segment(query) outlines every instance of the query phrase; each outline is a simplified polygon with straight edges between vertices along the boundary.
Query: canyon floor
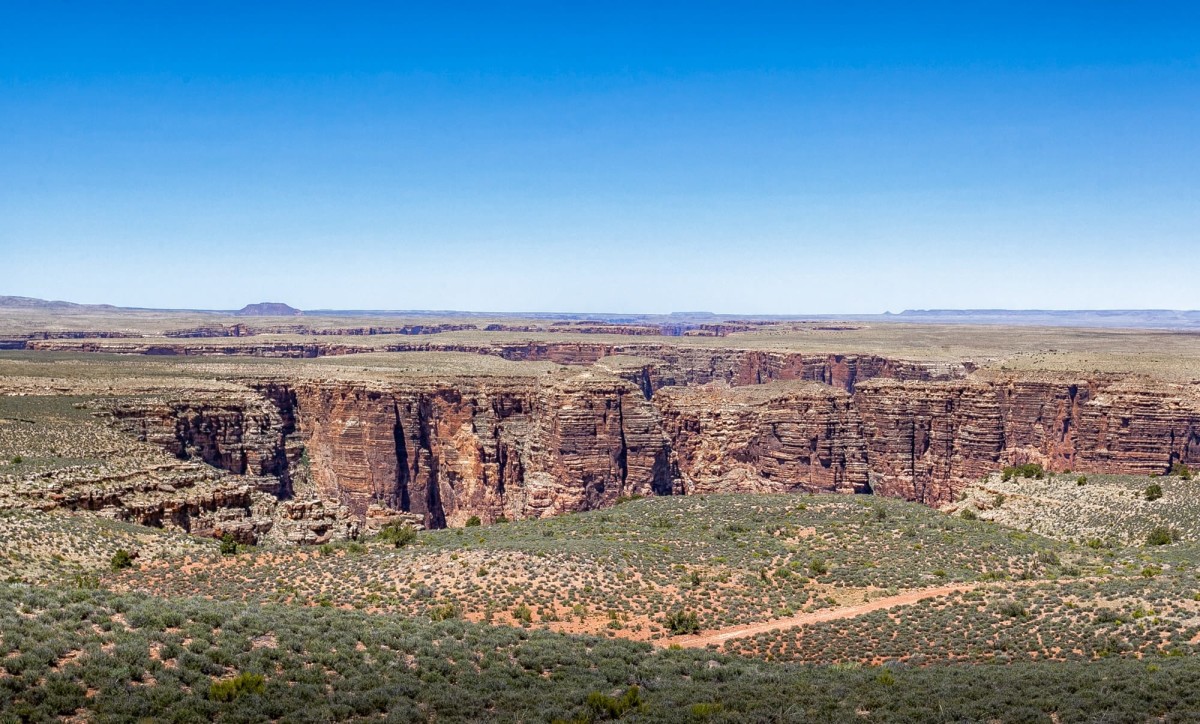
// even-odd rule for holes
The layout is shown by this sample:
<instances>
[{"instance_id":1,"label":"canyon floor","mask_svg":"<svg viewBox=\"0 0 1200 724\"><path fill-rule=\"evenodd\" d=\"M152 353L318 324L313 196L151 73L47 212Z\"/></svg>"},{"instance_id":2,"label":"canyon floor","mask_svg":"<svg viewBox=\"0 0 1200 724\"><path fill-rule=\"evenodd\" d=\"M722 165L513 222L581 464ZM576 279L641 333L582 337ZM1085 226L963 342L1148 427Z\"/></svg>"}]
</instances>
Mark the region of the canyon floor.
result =
<instances>
[{"instance_id":1,"label":"canyon floor","mask_svg":"<svg viewBox=\"0 0 1200 724\"><path fill-rule=\"evenodd\" d=\"M0 720L391 721L1095 721L1195 720L1200 714L1200 521L1193 470L1200 465L1200 336L1193 331L980 326L866 321L725 319L693 316L586 319L433 315L298 315L274 318L8 303L0 306L0 710Z\"/></svg>"}]
</instances>

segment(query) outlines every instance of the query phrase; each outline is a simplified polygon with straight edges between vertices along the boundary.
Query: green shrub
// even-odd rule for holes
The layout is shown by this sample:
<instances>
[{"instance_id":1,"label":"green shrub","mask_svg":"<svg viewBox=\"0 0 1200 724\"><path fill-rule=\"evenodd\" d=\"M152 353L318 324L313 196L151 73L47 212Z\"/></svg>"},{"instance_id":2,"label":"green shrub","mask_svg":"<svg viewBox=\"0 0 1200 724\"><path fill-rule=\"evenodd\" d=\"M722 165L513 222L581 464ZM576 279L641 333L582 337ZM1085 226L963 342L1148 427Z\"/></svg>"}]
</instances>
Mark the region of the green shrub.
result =
<instances>
[{"instance_id":1,"label":"green shrub","mask_svg":"<svg viewBox=\"0 0 1200 724\"><path fill-rule=\"evenodd\" d=\"M1158 483L1154 483L1145 488L1144 492L1144 496L1147 501L1154 501L1160 499L1163 495L1162 487Z\"/></svg>"},{"instance_id":2,"label":"green shrub","mask_svg":"<svg viewBox=\"0 0 1200 724\"><path fill-rule=\"evenodd\" d=\"M1006 617L1015 618L1024 618L1028 617L1028 610L1020 603L1016 601L1011 600L1001 603L998 607L998 612Z\"/></svg>"},{"instance_id":3,"label":"green shrub","mask_svg":"<svg viewBox=\"0 0 1200 724\"><path fill-rule=\"evenodd\" d=\"M696 634L700 632L700 627L698 617L696 613L689 611L681 610L677 610L669 613L665 620L665 625L672 635L681 635Z\"/></svg>"},{"instance_id":4,"label":"green shrub","mask_svg":"<svg viewBox=\"0 0 1200 724\"><path fill-rule=\"evenodd\" d=\"M481 526L482 522L479 516L473 515L465 522L465 527L477 527Z\"/></svg>"},{"instance_id":5,"label":"green shrub","mask_svg":"<svg viewBox=\"0 0 1200 724\"><path fill-rule=\"evenodd\" d=\"M1151 530L1147 537L1146 542L1149 545L1166 545L1179 540L1179 533L1165 526L1157 526Z\"/></svg>"},{"instance_id":6,"label":"green shrub","mask_svg":"<svg viewBox=\"0 0 1200 724\"><path fill-rule=\"evenodd\" d=\"M1076 481L1077 485L1080 486L1086 485L1088 481L1087 477L1084 475L1080 475Z\"/></svg>"},{"instance_id":7,"label":"green shrub","mask_svg":"<svg viewBox=\"0 0 1200 724\"><path fill-rule=\"evenodd\" d=\"M715 702L713 703L698 703L691 706L688 713L694 718L707 718L724 711L723 703Z\"/></svg>"},{"instance_id":8,"label":"green shrub","mask_svg":"<svg viewBox=\"0 0 1200 724\"><path fill-rule=\"evenodd\" d=\"M829 570L829 566L822 558L815 557L810 560L808 568L811 575L816 576L827 574Z\"/></svg>"},{"instance_id":9,"label":"green shrub","mask_svg":"<svg viewBox=\"0 0 1200 724\"><path fill-rule=\"evenodd\" d=\"M232 534L226 533L221 537L220 552L223 555L235 555L238 551L238 545Z\"/></svg>"},{"instance_id":10,"label":"green shrub","mask_svg":"<svg viewBox=\"0 0 1200 724\"><path fill-rule=\"evenodd\" d=\"M224 702L230 702L245 695L261 695L265 693L265 680L262 675L253 673L243 673L231 679L213 682L209 689L209 698L215 701Z\"/></svg>"},{"instance_id":11,"label":"green shrub","mask_svg":"<svg viewBox=\"0 0 1200 724\"><path fill-rule=\"evenodd\" d=\"M960 512L960 516L962 519L972 521L977 520L978 516L974 510L970 508L965 508Z\"/></svg>"},{"instance_id":12,"label":"green shrub","mask_svg":"<svg viewBox=\"0 0 1200 724\"><path fill-rule=\"evenodd\" d=\"M428 611L429 618L433 621L444 621L457 618L462 614L457 605L451 602L430 607Z\"/></svg>"},{"instance_id":13,"label":"green shrub","mask_svg":"<svg viewBox=\"0 0 1200 724\"><path fill-rule=\"evenodd\" d=\"M1027 463L1021 465L1004 467L1002 471L1002 480L1007 481L1017 477L1042 479L1045 474L1045 470L1041 464L1033 463Z\"/></svg>"},{"instance_id":14,"label":"green shrub","mask_svg":"<svg viewBox=\"0 0 1200 724\"><path fill-rule=\"evenodd\" d=\"M1191 480L1194 473L1189 467L1189 466L1181 462L1174 462L1171 467L1169 473L1171 475L1180 477L1185 480Z\"/></svg>"},{"instance_id":15,"label":"green shrub","mask_svg":"<svg viewBox=\"0 0 1200 724\"><path fill-rule=\"evenodd\" d=\"M21 455L16 455L11 458L11 464L19 464L23 463L24 459Z\"/></svg>"},{"instance_id":16,"label":"green shrub","mask_svg":"<svg viewBox=\"0 0 1200 724\"><path fill-rule=\"evenodd\" d=\"M100 581L97 575L81 573L75 575L72 580L76 588L86 590L96 590L100 589Z\"/></svg>"},{"instance_id":17,"label":"green shrub","mask_svg":"<svg viewBox=\"0 0 1200 724\"><path fill-rule=\"evenodd\" d=\"M606 695L599 692L593 692L588 695L586 705L594 719L620 719L627 713L631 711L642 711L647 707L642 699L639 686L633 685L619 698Z\"/></svg>"},{"instance_id":18,"label":"green shrub","mask_svg":"<svg viewBox=\"0 0 1200 724\"><path fill-rule=\"evenodd\" d=\"M417 539L417 531L411 526L407 524L401 524L393 523L384 527L379 534L379 539L384 542L391 543L394 547L399 548L405 547Z\"/></svg>"},{"instance_id":19,"label":"green shrub","mask_svg":"<svg viewBox=\"0 0 1200 724\"><path fill-rule=\"evenodd\" d=\"M512 614L515 619L524 623L532 623L532 611L528 605L524 604L520 604L512 609Z\"/></svg>"},{"instance_id":20,"label":"green shrub","mask_svg":"<svg viewBox=\"0 0 1200 724\"><path fill-rule=\"evenodd\" d=\"M126 549L118 549L113 555L110 561L110 569L115 572L124 569L132 567L133 563L133 557Z\"/></svg>"}]
</instances>

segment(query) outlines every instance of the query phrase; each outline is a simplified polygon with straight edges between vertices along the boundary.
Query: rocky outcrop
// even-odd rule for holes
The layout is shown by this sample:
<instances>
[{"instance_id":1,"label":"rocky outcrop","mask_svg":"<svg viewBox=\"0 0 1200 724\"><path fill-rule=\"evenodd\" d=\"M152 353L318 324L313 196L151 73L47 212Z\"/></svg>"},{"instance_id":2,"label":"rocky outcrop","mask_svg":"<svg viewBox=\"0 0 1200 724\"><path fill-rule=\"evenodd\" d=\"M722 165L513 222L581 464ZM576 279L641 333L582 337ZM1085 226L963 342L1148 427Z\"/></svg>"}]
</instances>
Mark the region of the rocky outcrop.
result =
<instances>
[{"instance_id":1,"label":"rocky outcrop","mask_svg":"<svg viewBox=\"0 0 1200 724\"><path fill-rule=\"evenodd\" d=\"M811 491L870 492L933 504L951 499L969 483L1005 465L1037 461L1052 470L1138 474L1165 473L1173 462L1200 463L1200 390L1193 386L1093 375L978 372L964 378L965 368L900 363L882 358L761 353L701 357L709 367L693 367L684 350L671 359L612 356L586 369L515 365L502 374L423 373L314 379L251 378L229 391L124 400L108 409L114 425L187 461L202 461L227 472L270 500L279 540L314 542L359 531L364 522L407 513L426 527L460 526L475 515L485 521L543 516L608 506L621 496L722 492ZM187 503L189 511L242 510L221 525L243 522L238 535L262 535L262 496L249 501ZM172 520L182 515L164 507L159 513L137 512L135 518Z\"/></svg>"},{"instance_id":2,"label":"rocky outcrop","mask_svg":"<svg viewBox=\"0 0 1200 724\"><path fill-rule=\"evenodd\" d=\"M854 403L863 423L863 432L872 474L871 485L875 493L932 504L950 497L968 480L977 478L998 465L1006 446L999 397L994 386L969 382L901 382L880 380L861 385L855 392Z\"/></svg>"},{"instance_id":3,"label":"rocky outcrop","mask_svg":"<svg viewBox=\"0 0 1200 724\"><path fill-rule=\"evenodd\" d=\"M194 461L150 466L118 472L84 466L54 470L29 477L0 496L0 508L88 511L108 518L216 537L229 533L242 542L253 543L272 526L269 502L275 499L261 490L275 485L275 479L231 475Z\"/></svg>"},{"instance_id":4,"label":"rocky outcrop","mask_svg":"<svg viewBox=\"0 0 1200 724\"><path fill-rule=\"evenodd\" d=\"M966 483L1006 465L1036 461L1051 470L1079 470L1099 473L1130 474L1166 473L1173 462L1200 463L1200 396L1190 387L1148 381L1117 381L1113 378L1064 375L1042 375L1032 378L1011 375L981 377L971 381L919 383L877 380L860 386L854 396L855 406L863 420L875 492L933 504L952 498Z\"/></svg>"},{"instance_id":5,"label":"rocky outcrop","mask_svg":"<svg viewBox=\"0 0 1200 724\"><path fill-rule=\"evenodd\" d=\"M579 375L552 375L550 379L525 379L430 381L390 386L320 382L298 385L295 391L300 417L300 432L312 463L316 486L322 496L338 501L360 516L373 504L421 515L426 526L463 525L472 515L485 519L536 517L606 506L622 495L672 492L668 442L661 429L656 411L633 386L611 377L586 373Z\"/></svg>"},{"instance_id":6,"label":"rocky outcrop","mask_svg":"<svg viewBox=\"0 0 1200 724\"><path fill-rule=\"evenodd\" d=\"M776 380L812 380L849 390L867 379L932 380L963 379L976 368L969 362L935 362L904 360L875 355L774 351L703 346L697 347L657 342L526 341L507 343L491 341L469 342L439 340L434 336L419 339L381 340L376 344L318 340L298 342L248 340L240 343L224 343L193 339L147 339L125 342L103 342L96 340L37 340L27 342L27 349L46 351L106 352L128 354L196 356L243 356L281 358L309 358L379 352L461 352L494 356L513 361L546 361L564 365L592 365L616 357L635 357L649 361L646 371L652 390L674 384L698 385L720 380L733 385L760 384Z\"/></svg>"},{"instance_id":7,"label":"rocky outcrop","mask_svg":"<svg viewBox=\"0 0 1200 724\"><path fill-rule=\"evenodd\" d=\"M865 492L869 491L867 457L861 423L846 392L813 382L791 382L736 389L723 384L661 390L655 398L673 446L675 462L686 493L793 492Z\"/></svg>"},{"instance_id":8,"label":"rocky outcrop","mask_svg":"<svg viewBox=\"0 0 1200 724\"><path fill-rule=\"evenodd\" d=\"M198 459L217 468L239 475L247 474L273 482L266 491L283 498L290 494L290 467L300 456L302 449L292 437L295 427L291 399L275 400L270 397L275 388L264 387L265 397L251 392L221 395L195 393L168 399L156 398L123 399L112 404L102 413L111 417L115 425L143 441L158 445L182 460Z\"/></svg>"}]
</instances>

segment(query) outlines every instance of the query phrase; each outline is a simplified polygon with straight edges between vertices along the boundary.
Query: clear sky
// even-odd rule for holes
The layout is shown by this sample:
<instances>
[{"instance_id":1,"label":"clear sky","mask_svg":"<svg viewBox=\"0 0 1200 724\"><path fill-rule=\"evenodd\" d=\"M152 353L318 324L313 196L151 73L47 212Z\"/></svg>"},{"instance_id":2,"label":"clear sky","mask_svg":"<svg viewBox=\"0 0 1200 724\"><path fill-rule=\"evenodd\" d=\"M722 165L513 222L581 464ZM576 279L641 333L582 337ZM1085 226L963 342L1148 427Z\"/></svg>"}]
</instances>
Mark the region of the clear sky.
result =
<instances>
[{"instance_id":1,"label":"clear sky","mask_svg":"<svg viewBox=\"0 0 1200 724\"><path fill-rule=\"evenodd\" d=\"M0 0L0 293L154 307L232 308L267 299L301 307L585 312L868 313L909 308L1198 308L1200 298L1200 2L685 2L424 3L87 2Z\"/></svg>"}]
</instances>

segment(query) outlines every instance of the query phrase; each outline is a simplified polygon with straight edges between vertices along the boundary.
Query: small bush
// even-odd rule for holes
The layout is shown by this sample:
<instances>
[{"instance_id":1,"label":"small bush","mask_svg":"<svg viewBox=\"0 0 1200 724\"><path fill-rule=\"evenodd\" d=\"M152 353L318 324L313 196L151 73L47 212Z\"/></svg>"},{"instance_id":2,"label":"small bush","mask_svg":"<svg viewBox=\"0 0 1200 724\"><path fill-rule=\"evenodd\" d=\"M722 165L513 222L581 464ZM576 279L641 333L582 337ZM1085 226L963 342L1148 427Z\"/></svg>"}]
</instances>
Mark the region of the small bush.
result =
<instances>
[{"instance_id":1,"label":"small bush","mask_svg":"<svg viewBox=\"0 0 1200 724\"><path fill-rule=\"evenodd\" d=\"M379 534L379 539L386 543L391 543L394 547L399 548L405 547L417 539L417 531L411 526L407 524L399 524L393 523L384 527Z\"/></svg>"},{"instance_id":2,"label":"small bush","mask_svg":"<svg viewBox=\"0 0 1200 724\"><path fill-rule=\"evenodd\" d=\"M220 551L221 555L235 555L238 551L238 545L232 534L227 533L221 538Z\"/></svg>"},{"instance_id":3,"label":"small bush","mask_svg":"<svg viewBox=\"0 0 1200 724\"><path fill-rule=\"evenodd\" d=\"M1171 475L1180 477L1185 480L1191 480L1194 474L1187 464L1180 462L1174 462L1171 467L1169 473Z\"/></svg>"},{"instance_id":4,"label":"small bush","mask_svg":"<svg viewBox=\"0 0 1200 724\"><path fill-rule=\"evenodd\" d=\"M1157 483L1153 483L1144 489L1144 496L1147 501L1154 501L1160 499L1163 495L1162 487Z\"/></svg>"},{"instance_id":5,"label":"small bush","mask_svg":"<svg viewBox=\"0 0 1200 724\"><path fill-rule=\"evenodd\" d=\"M262 695L265 691L265 680L262 675L253 673L243 673L232 679L214 682L210 685L209 698L215 701L224 702L230 702L245 695Z\"/></svg>"},{"instance_id":6,"label":"small bush","mask_svg":"<svg viewBox=\"0 0 1200 724\"><path fill-rule=\"evenodd\" d=\"M479 516L472 516L465 522L465 527L477 527L481 526L482 522Z\"/></svg>"},{"instance_id":7,"label":"small bush","mask_svg":"<svg viewBox=\"0 0 1200 724\"><path fill-rule=\"evenodd\" d=\"M599 692L593 692L586 698L586 706L594 719L620 719L627 713L631 711L640 711L646 708L640 694L640 687L633 685L619 698L606 695Z\"/></svg>"},{"instance_id":8,"label":"small bush","mask_svg":"<svg viewBox=\"0 0 1200 724\"><path fill-rule=\"evenodd\" d=\"M457 605L453 603L446 603L444 604L436 605L429 608L428 613L430 619L435 622L448 620L457 618L462 614Z\"/></svg>"},{"instance_id":9,"label":"small bush","mask_svg":"<svg viewBox=\"0 0 1200 724\"><path fill-rule=\"evenodd\" d=\"M1081 475L1077 478L1076 482L1078 486L1082 486L1087 484L1088 480L1085 475Z\"/></svg>"},{"instance_id":10,"label":"small bush","mask_svg":"<svg viewBox=\"0 0 1200 724\"><path fill-rule=\"evenodd\" d=\"M1024 618L1028 617L1028 610L1020 603L1016 601L1011 600L1001 603L998 607L998 612L1006 617L1015 618Z\"/></svg>"},{"instance_id":11,"label":"small bush","mask_svg":"<svg viewBox=\"0 0 1200 724\"><path fill-rule=\"evenodd\" d=\"M1005 467L1002 471L1002 480L1007 481L1017 477L1042 479L1045 474L1045 470L1041 464L1033 463L1027 463L1022 465Z\"/></svg>"},{"instance_id":12,"label":"small bush","mask_svg":"<svg viewBox=\"0 0 1200 724\"><path fill-rule=\"evenodd\" d=\"M974 510L970 508L965 508L960 512L960 516L962 519L972 521L977 520L978 516Z\"/></svg>"},{"instance_id":13,"label":"small bush","mask_svg":"<svg viewBox=\"0 0 1200 724\"><path fill-rule=\"evenodd\" d=\"M1146 542L1149 545L1166 545L1179 540L1179 533L1165 526L1157 526L1151 530L1147 537Z\"/></svg>"},{"instance_id":14,"label":"small bush","mask_svg":"<svg viewBox=\"0 0 1200 724\"><path fill-rule=\"evenodd\" d=\"M716 702L714 703L701 703L693 704L688 711L693 718L708 718L724 711L723 704Z\"/></svg>"},{"instance_id":15,"label":"small bush","mask_svg":"<svg viewBox=\"0 0 1200 724\"><path fill-rule=\"evenodd\" d=\"M111 558L110 563L111 570L115 572L124 569L132 567L133 563L133 557L126 549L118 549Z\"/></svg>"},{"instance_id":16,"label":"small bush","mask_svg":"<svg viewBox=\"0 0 1200 724\"><path fill-rule=\"evenodd\" d=\"M696 634L700 632L700 627L698 617L696 613L689 611L677 610L670 613L665 620L665 624L672 635L681 635Z\"/></svg>"},{"instance_id":17,"label":"small bush","mask_svg":"<svg viewBox=\"0 0 1200 724\"><path fill-rule=\"evenodd\" d=\"M11 458L11 463L15 465L15 464L19 464L23 463L24 459L21 455L16 455Z\"/></svg>"}]
</instances>

